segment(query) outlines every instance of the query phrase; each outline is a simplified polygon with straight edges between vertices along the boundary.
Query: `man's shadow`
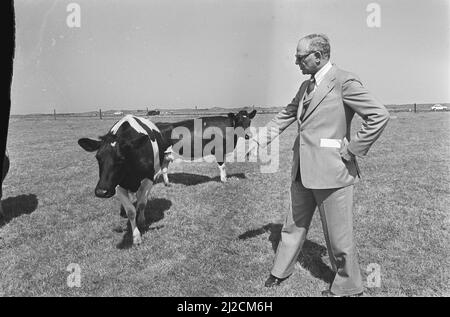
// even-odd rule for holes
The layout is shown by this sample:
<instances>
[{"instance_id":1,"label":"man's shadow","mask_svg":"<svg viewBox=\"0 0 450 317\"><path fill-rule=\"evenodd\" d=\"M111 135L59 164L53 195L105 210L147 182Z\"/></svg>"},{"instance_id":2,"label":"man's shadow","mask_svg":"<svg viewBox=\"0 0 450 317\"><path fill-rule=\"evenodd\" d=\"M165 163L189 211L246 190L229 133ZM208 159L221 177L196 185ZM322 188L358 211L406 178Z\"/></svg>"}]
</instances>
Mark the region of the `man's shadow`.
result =
<instances>
[{"instance_id":1,"label":"man's shadow","mask_svg":"<svg viewBox=\"0 0 450 317\"><path fill-rule=\"evenodd\" d=\"M160 198L156 198L148 201L144 212L145 214L145 223L144 227L139 227L139 231L143 234L149 231L158 230L164 227L163 225L151 227L152 224L161 220L164 218L164 212L168 210L172 205L171 201L166 199ZM118 228L114 229L114 231L119 232L125 231L121 242L117 246L118 249L124 249L131 248L133 244L133 240L131 226L130 221L127 221L126 229ZM128 218L122 205L120 211L120 216L124 218ZM136 207L136 202L132 204Z\"/></svg>"},{"instance_id":2,"label":"man's shadow","mask_svg":"<svg viewBox=\"0 0 450 317\"><path fill-rule=\"evenodd\" d=\"M30 214L36 210L38 205L38 200L35 194L28 194L26 195L21 195L14 197L10 197L5 199L1 201L1 206L3 213L3 215L0 214L0 227L2 227L13 219L20 216L24 214Z\"/></svg>"},{"instance_id":3,"label":"man's shadow","mask_svg":"<svg viewBox=\"0 0 450 317\"><path fill-rule=\"evenodd\" d=\"M302 267L310 272L312 276L320 279L327 283L332 283L335 274L328 265L323 262L322 257L326 255L327 251L326 247L320 245L310 240L306 239L297 260ZM239 239L244 240L250 238L269 232L269 240L272 244L273 251L276 252L279 243L281 239L282 224L276 224L270 223L260 228L247 231L239 236Z\"/></svg>"},{"instance_id":4,"label":"man's shadow","mask_svg":"<svg viewBox=\"0 0 450 317\"><path fill-rule=\"evenodd\" d=\"M187 173L174 173L172 174L168 174L169 182L173 184L183 184L181 185L191 186L209 182L220 182L220 176L212 177L202 175ZM244 173L236 173L234 174L227 175L227 178L234 178L245 179L246 177ZM162 177L158 178L158 183L162 182Z\"/></svg>"}]
</instances>

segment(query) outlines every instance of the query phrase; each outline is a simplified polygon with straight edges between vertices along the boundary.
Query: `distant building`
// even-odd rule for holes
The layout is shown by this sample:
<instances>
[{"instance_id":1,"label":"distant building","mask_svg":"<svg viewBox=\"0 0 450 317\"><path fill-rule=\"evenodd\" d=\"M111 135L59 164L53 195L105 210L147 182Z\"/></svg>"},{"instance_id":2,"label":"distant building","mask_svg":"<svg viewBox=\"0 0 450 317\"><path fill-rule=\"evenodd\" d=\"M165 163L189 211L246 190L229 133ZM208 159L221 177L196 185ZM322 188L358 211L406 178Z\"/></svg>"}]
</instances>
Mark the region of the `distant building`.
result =
<instances>
[{"instance_id":1,"label":"distant building","mask_svg":"<svg viewBox=\"0 0 450 317\"><path fill-rule=\"evenodd\" d=\"M158 110L151 110L147 112L148 117L149 116L160 115L160 111Z\"/></svg>"},{"instance_id":2,"label":"distant building","mask_svg":"<svg viewBox=\"0 0 450 317\"><path fill-rule=\"evenodd\" d=\"M114 112L114 115L123 115L123 112L121 111L118 111Z\"/></svg>"}]
</instances>

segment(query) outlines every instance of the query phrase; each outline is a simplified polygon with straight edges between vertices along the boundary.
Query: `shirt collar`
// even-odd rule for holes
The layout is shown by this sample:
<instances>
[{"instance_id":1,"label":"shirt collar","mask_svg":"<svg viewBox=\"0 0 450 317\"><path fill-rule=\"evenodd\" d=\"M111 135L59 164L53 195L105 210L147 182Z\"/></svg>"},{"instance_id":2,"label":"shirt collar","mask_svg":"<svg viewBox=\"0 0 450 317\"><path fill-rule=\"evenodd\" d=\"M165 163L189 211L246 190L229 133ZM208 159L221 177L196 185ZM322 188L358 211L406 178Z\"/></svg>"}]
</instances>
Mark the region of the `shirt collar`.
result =
<instances>
[{"instance_id":1,"label":"shirt collar","mask_svg":"<svg viewBox=\"0 0 450 317\"><path fill-rule=\"evenodd\" d=\"M324 78L327 72L332 68L332 63L331 65L330 59L314 76L316 84L317 87Z\"/></svg>"}]
</instances>

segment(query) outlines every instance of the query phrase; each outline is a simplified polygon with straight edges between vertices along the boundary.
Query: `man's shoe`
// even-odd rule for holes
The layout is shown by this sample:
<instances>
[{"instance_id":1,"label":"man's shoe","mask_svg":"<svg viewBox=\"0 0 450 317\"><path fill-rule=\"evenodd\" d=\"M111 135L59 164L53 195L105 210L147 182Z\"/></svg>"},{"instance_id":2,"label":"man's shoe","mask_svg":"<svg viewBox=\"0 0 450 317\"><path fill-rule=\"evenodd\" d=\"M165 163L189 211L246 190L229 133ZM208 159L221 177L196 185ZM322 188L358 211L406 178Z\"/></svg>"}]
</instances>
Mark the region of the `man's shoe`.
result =
<instances>
[{"instance_id":1,"label":"man's shoe","mask_svg":"<svg viewBox=\"0 0 450 317\"><path fill-rule=\"evenodd\" d=\"M283 281L287 278L278 278L270 274L269 278L266 281L264 285L269 288L273 287L278 286L280 285L282 281Z\"/></svg>"},{"instance_id":2,"label":"man's shoe","mask_svg":"<svg viewBox=\"0 0 450 317\"><path fill-rule=\"evenodd\" d=\"M363 295L363 292L355 294L349 295L338 295L334 293L331 290L327 289L329 290L322 291L322 296L325 297L359 297Z\"/></svg>"}]
</instances>

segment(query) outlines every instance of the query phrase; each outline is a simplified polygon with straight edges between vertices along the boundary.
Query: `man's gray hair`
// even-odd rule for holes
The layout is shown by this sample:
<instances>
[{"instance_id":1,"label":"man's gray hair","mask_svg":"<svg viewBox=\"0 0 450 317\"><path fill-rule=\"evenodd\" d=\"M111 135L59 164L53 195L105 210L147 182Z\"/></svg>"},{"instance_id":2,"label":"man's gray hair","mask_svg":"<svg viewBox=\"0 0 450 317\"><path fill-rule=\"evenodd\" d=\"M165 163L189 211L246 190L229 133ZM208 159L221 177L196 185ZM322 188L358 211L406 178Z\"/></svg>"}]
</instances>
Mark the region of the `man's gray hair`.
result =
<instances>
[{"instance_id":1,"label":"man's gray hair","mask_svg":"<svg viewBox=\"0 0 450 317\"><path fill-rule=\"evenodd\" d=\"M328 37L324 34L319 34L321 33L317 34L311 34L304 37L303 40L308 40L309 44L309 50L310 52L317 51L321 51L323 55L329 59L330 57L330 43Z\"/></svg>"}]
</instances>

